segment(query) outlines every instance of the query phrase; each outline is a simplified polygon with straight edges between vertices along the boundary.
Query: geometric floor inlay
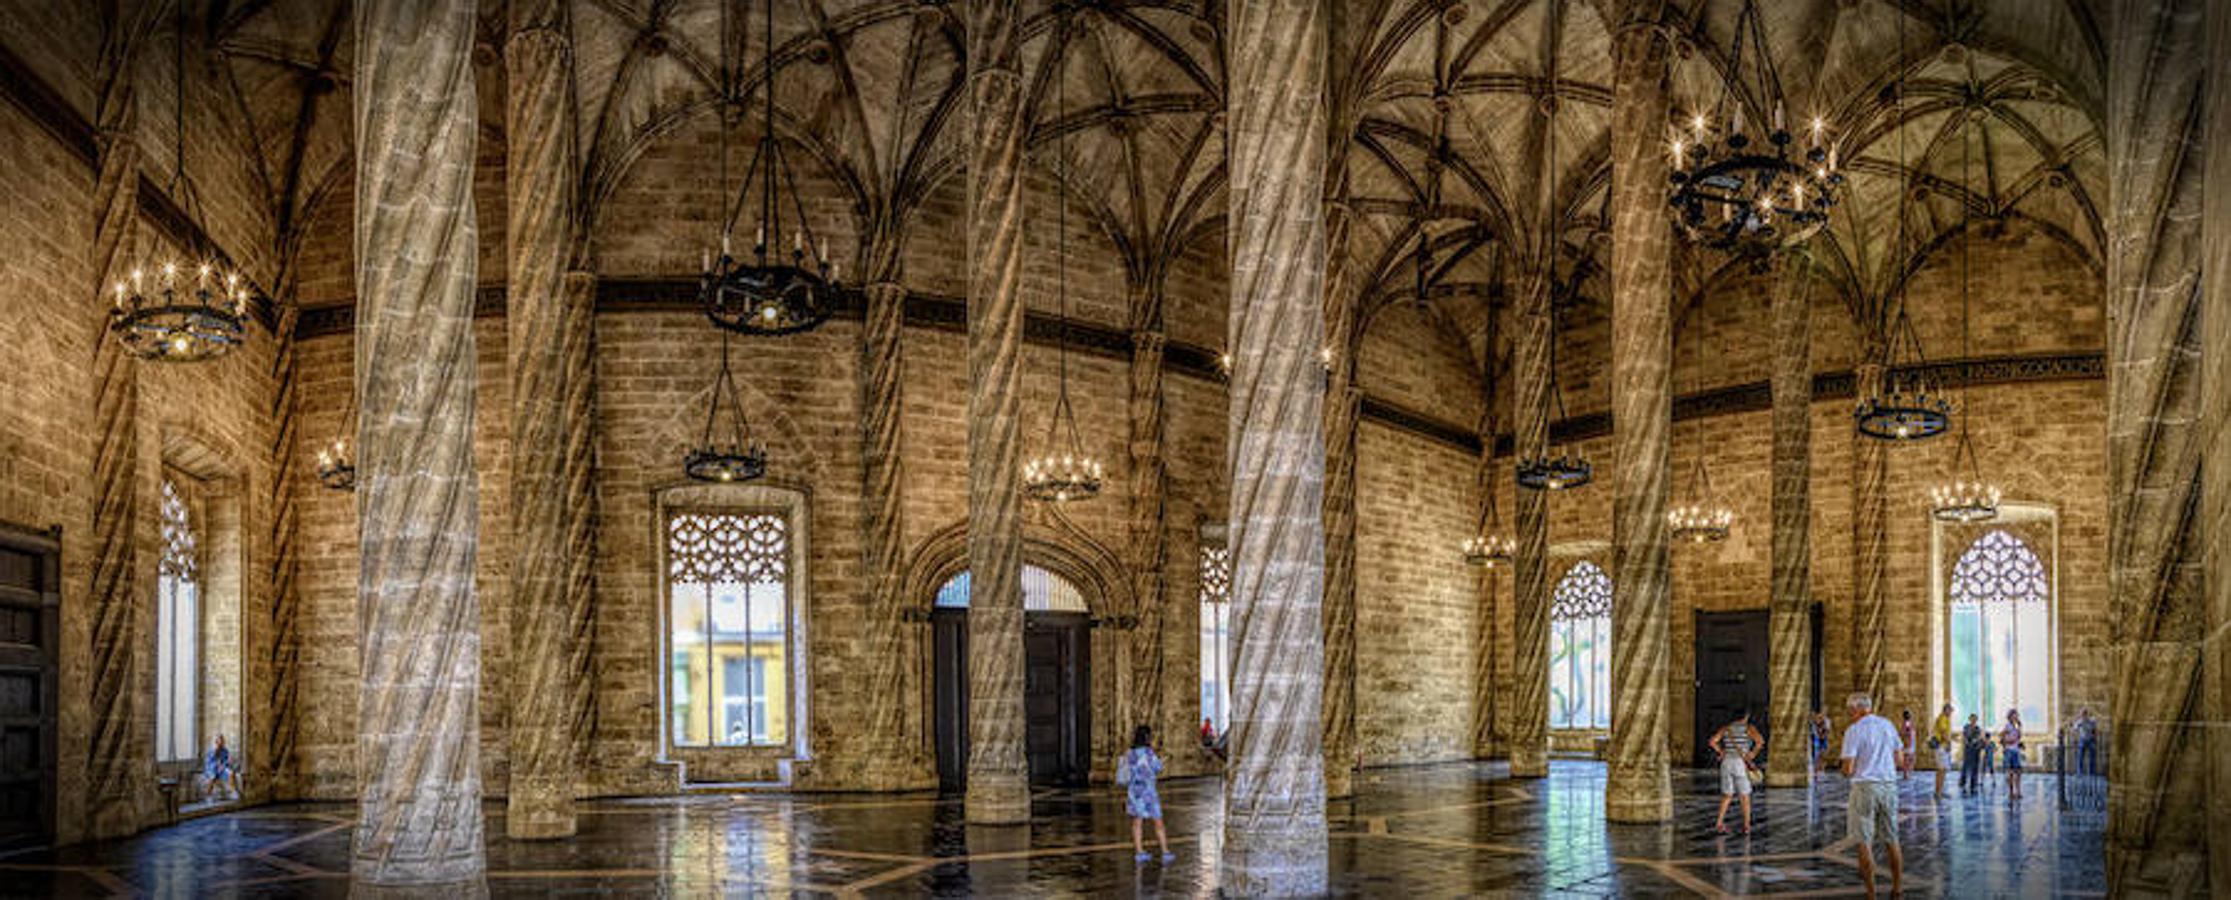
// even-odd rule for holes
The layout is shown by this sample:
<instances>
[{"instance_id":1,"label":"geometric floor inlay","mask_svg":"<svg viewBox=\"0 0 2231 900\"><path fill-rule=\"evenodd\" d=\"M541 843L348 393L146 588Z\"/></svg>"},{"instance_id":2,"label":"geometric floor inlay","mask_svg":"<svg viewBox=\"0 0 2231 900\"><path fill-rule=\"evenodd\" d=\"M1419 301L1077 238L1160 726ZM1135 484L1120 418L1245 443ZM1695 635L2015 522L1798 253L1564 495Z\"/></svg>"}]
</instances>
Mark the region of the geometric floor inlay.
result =
<instances>
[{"instance_id":1,"label":"geometric floor inlay","mask_svg":"<svg viewBox=\"0 0 2231 900\"><path fill-rule=\"evenodd\" d=\"M496 896L690 896L744 892L877 896L1214 895L1221 822L1220 783L1213 778L1166 782L1164 794L1175 863L1134 863L1121 798L1113 788L1037 791L1030 828L969 829L957 799L929 795L735 795L587 801L582 805L578 838L551 842L512 842L503 837L501 804L487 804L489 890ZM1649 826L1609 825L1602 818L1604 768L1587 760L1557 760L1546 780L1512 780L1500 763L1463 763L1365 772L1355 799L1330 803L1329 873L1337 894L1369 896L1856 896L1862 893L1843 823L1845 785L1833 776L1812 788L1764 790L1756 799L1756 828L1750 836L1714 834L1717 776L1707 771L1675 770L1675 822ZM124 840L0 857L0 896L345 896L352 807L340 804L288 804L205 817ZM1997 786L1979 797L1932 801L1928 772L1902 785L1901 821L1909 896L2099 897L2104 890L2103 809L2096 784L2080 779L2065 810L2053 776L2031 775L2017 804Z\"/></svg>"}]
</instances>

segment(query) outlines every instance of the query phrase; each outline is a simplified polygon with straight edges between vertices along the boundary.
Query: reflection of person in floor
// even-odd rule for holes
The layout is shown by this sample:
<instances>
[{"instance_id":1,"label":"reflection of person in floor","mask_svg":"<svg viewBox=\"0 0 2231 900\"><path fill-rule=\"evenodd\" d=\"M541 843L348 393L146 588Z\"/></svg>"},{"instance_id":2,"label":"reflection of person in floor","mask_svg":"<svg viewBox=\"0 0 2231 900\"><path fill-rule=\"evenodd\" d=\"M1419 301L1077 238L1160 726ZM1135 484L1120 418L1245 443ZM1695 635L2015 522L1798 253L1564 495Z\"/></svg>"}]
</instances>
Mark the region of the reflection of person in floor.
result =
<instances>
[{"instance_id":1,"label":"reflection of person in floor","mask_svg":"<svg viewBox=\"0 0 2231 900\"><path fill-rule=\"evenodd\" d=\"M1879 841L1884 847L1890 865L1893 895L1902 895L1902 854L1899 841L1897 815L1899 774L1908 764L1898 730L1889 720L1873 714L1873 699L1866 693L1853 693L1847 700L1847 709L1851 722L1842 738L1842 772L1851 781L1846 826L1856 842L1860 872L1867 898L1875 897L1873 845Z\"/></svg>"},{"instance_id":2,"label":"reflection of person in floor","mask_svg":"<svg viewBox=\"0 0 2231 900\"><path fill-rule=\"evenodd\" d=\"M1151 727L1139 724L1134 730L1132 745L1119 762L1116 773L1117 782L1127 788L1127 812L1132 819L1132 833L1136 860L1143 861L1150 859L1143 847L1142 825L1145 820L1152 820L1161 852L1161 862L1168 863L1175 859L1169 848L1155 781L1163 768L1163 761L1153 747Z\"/></svg>"},{"instance_id":3,"label":"reflection of person in floor","mask_svg":"<svg viewBox=\"0 0 2231 900\"><path fill-rule=\"evenodd\" d=\"M1749 834L1752 829L1752 781L1750 773L1755 757L1763 749L1763 739L1752 725L1747 710L1739 710L1734 720L1717 730L1708 741L1708 745L1719 755L1722 796L1715 822L1715 832L1727 834L1724 818L1731 801L1739 798L1743 815L1742 833Z\"/></svg>"},{"instance_id":4,"label":"reflection of person in floor","mask_svg":"<svg viewBox=\"0 0 2231 900\"><path fill-rule=\"evenodd\" d=\"M214 792L220 785L229 791L231 799L237 800L240 796L239 773L223 734L217 734L214 745L205 758L203 773L205 795L214 799Z\"/></svg>"}]
</instances>

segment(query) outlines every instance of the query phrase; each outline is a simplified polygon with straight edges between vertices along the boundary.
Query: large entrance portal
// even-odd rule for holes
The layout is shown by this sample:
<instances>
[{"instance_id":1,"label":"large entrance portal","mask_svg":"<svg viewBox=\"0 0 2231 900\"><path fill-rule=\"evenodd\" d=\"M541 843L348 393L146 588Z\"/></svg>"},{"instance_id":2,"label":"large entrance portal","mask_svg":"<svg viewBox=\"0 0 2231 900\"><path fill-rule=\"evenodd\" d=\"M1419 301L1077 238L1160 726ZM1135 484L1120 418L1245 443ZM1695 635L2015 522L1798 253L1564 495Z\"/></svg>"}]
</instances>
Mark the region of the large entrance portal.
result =
<instances>
[{"instance_id":1,"label":"large entrance portal","mask_svg":"<svg viewBox=\"0 0 2231 900\"><path fill-rule=\"evenodd\" d=\"M1025 679L1025 746L1032 784L1083 785L1090 771L1090 618L1081 593L1070 582L1043 569L1025 565L1023 575ZM964 791L969 748L968 619L969 575L964 572L940 587L932 613L935 709L934 730L941 791Z\"/></svg>"},{"instance_id":2,"label":"large entrance portal","mask_svg":"<svg viewBox=\"0 0 2231 900\"><path fill-rule=\"evenodd\" d=\"M1766 738L1761 763L1781 745L1771 730L1770 612L1764 609L1719 612L1698 610L1695 615L1694 766L1714 769L1718 764L1708 744L1710 736L1741 710L1749 710L1752 725ZM1820 659L1821 608L1817 603L1810 609L1810 667L1812 671L1811 707L1820 707Z\"/></svg>"}]
</instances>

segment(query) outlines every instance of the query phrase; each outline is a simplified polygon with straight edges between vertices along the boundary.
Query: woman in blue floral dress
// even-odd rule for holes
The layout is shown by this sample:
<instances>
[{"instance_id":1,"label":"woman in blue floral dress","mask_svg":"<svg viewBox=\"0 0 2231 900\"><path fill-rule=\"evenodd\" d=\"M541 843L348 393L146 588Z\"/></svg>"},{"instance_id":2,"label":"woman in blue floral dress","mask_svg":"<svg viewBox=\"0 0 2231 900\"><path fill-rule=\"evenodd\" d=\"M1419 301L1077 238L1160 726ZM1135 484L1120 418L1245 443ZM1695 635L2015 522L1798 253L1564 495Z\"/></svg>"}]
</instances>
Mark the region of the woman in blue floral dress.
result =
<instances>
[{"instance_id":1,"label":"woman in blue floral dress","mask_svg":"<svg viewBox=\"0 0 2231 900\"><path fill-rule=\"evenodd\" d=\"M1142 822L1152 819L1161 851L1160 860L1166 864L1176 857L1169 851L1156 782L1164 763L1152 747L1152 729L1141 724L1135 728L1131 747L1119 761L1118 777L1127 789L1127 812L1132 819L1132 833L1136 860L1144 862L1150 858L1143 846Z\"/></svg>"}]
</instances>

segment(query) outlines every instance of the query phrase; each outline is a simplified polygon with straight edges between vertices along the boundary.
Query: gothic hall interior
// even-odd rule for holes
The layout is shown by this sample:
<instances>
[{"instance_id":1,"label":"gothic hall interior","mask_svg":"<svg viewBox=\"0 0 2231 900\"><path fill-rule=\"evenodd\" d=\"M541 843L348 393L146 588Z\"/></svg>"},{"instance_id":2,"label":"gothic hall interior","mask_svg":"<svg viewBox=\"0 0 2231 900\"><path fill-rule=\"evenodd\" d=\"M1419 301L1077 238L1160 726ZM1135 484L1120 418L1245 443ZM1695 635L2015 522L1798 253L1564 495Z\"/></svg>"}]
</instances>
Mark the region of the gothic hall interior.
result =
<instances>
[{"instance_id":1,"label":"gothic hall interior","mask_svg":"<svg viewBox=\"0 0 2231 900\"><path fill-rule=\"evenodd\" d=\"M2231 190L2231 3L2169 0L0 0L0 895L710 894L1687 895L1979 890L2018 896L2203 896L2231 889Z\"/></svg>"}]
</instances>

